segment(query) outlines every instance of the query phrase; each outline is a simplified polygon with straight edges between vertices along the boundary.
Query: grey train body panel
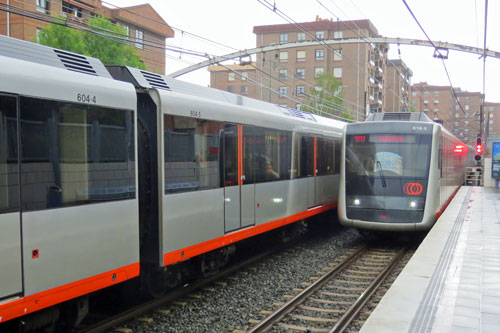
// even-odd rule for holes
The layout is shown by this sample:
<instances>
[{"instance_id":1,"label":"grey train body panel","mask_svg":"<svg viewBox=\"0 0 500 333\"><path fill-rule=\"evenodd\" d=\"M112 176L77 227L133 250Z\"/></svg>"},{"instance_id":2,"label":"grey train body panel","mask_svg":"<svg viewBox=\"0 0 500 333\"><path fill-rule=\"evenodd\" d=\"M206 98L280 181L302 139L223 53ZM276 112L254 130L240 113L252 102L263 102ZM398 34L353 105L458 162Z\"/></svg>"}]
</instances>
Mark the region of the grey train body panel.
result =
<instances>
[{"instance_id":1,"label":"grey train body panel","mask_svg":"<svg viewBox=\"0 0 500 333\"><path fill-rule=\"evenodd\" d=\"M139 250L137 200L133 199L114 202L48 210L23 213L23 241L25 288L25 295L29 295L90 277L135 263L139 262ZM38 258L32 259L32 252L35 248L39 251Z\"/></svg>"},{"instance_id":2,"label":"grey train body panel","mask_svg":"<svg viewBox=\"0 0 500 333\"><path fill-rule=\"evenodd\" d=\"M24 296L30 295L77 281L139 262L139 236L137 199L119 200L57 208L46 208L24 211L22 215L22 230L18 216L17 227L12 226L12 218L6 214L0 214L0 224L11 231L5 235L6 229L2 229L0 238L8 237L9 241L0 240L0 247L9 246L11 255L8 261L18 260L19 265L23 264L23 277L16 282L16 287L9 286L8 289L19 289L20 281L24 281ZM20 97L80 105L87 105L110 108L114 110L131 112L133 120L136 107L136 94L133 86L127 83L111 80L109 75L88 75L68 70L63 66L45 63L50 60L42 60L37 63L6 57L0 55L0 66L2 70L2 80L0 80L0 93L15 93ZM33 183L40 175L50 174L50 163L36 163L23 166L23 179L30 184L31 191L24 191L23 198L45 198L46 189L41 184ZM81 170L82 164L64 163L60 169L62 181L73 172ZM67 183L66 194L72 198L89 192L84 188L79 189L76 181L73 186ZM21 239L18 234L21 230L23 256L20 260L19 242L16 246L11 243L14 239ZM79 94L97 97L84 102L78 101ZM15 268L7 274L18 274L19 270ZM106 170L94 171L93 176ZM88 178L80 181L88 182ZM137 187L137 183L129 185ZM51 48L45 50L50 53ZM134 134L136 125L134 120Z\"/></svg>"},{"instance_id":3,"label":"grey train body panel","mask_svg":"<svg viewBox=\"0 0 500 333\"><path fill-rule=\"evenodd\" d=\"M20 213L8 213L0 215L0 282L0 299L22 292L22 271L21 250Z\"/></svg>"},{"instance_id":4,"label":"grey train body panel","mask_svg":"<svg viewBox=\"0 0 500 333\"><path fill-rule=\"evenodd\" d=\"M163 210L165 213L163 216L163 251L166 253L197 244L224 235L224 188L211 190L188 192L176 194L163 195Z\"/></svg>"}]
</instances>

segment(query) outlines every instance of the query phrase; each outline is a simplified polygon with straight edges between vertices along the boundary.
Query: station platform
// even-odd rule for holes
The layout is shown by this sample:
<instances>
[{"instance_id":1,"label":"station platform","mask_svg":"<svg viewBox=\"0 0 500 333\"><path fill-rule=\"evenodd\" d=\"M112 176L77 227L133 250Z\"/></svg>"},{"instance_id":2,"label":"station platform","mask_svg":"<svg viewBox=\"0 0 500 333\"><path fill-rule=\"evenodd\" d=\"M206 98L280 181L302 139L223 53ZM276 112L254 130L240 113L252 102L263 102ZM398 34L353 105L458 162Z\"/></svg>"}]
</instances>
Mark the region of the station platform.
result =
<instances>
[{"instance_id":1,"label":"station platform","mask_svg":"<svg viewBox=\"0 0 500 333\"><path fill-rule=\"evenodd\" d=\"M492 188L474 187L462 187L420 246L414 255L363 326L360 332L492 332L500 332L500 190Z\"/></svg>"}]
</instances>

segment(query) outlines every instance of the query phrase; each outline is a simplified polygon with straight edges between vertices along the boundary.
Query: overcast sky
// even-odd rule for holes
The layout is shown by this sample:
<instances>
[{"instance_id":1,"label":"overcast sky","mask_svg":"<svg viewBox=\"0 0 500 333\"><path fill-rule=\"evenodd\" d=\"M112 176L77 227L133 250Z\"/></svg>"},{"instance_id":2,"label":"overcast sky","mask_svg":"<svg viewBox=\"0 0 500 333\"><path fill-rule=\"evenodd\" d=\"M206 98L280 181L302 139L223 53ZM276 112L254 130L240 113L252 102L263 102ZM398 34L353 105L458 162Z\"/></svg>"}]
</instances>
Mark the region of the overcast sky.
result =
<instances>
[{"instance_id":1,"label":"overcast sky","mask_svg":"<svg viewBox=\"0 0 500 333\"><path fill-rule=\"evenodd\" d=\"M148 1L134 0L105 0L106 2L123 7L149 2L159 13L167 23L175 29L175 38L166 40L167 45L173 45L212 55L222 55L240 50L254 48L257 42L252 28L257 25L286 24L285 20L259 2L270 2L296 22L313 22L318 14L321 18L347 20L368 19L374 24L381 36L422 39L426 39L401 0L211 0L152 0ZM484 43L484 34L485 0L406 0L409 6L431 39L482 48ZM432 85L450 85L441 60L433 58L433 49L428 47L400 46L401 59L410 67L414 75L411 83L425 81ZM472 92L482 92L482 59L477 55L454 51L450 51L449 58L446 63L453 86ZM500 102L500 59L487 57L486 68L486 100L492 102ZM486 47L491 50L500 51L500 1L489 1L487 38ZM167 52L166 74L207 59ZM209 85L209 75L207 69L202 69L178 78L202 85ZM181 30L209 39L228 46L215 45L183 34ZM394 59L399 58L397 45L390 45L389 58Z\"/></svg>"}]
</instances>

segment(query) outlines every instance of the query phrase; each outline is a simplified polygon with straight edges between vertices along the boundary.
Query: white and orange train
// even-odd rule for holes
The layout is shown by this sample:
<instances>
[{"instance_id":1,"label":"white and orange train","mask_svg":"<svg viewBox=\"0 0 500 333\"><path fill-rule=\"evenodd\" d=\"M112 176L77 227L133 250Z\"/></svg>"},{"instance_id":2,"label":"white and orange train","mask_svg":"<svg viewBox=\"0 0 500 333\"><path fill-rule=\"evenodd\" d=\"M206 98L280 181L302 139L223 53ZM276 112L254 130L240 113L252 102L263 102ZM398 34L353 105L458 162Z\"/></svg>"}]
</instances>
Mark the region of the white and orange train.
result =
<instances>
[{"instance_id":1,"label":"white and orange train","mask_svg":"<svg viewBox=\"0 0 500 333\"><path fill-rule=\"evenodd\" d=\"M25 329L53 325L55 321L69 321L67 328L76 325L87 313L89 294L134 278L153 293L160 293L179 279L184 264L188 262L202 273L210 273L226 261L237 242L293 223L337 207L341 142L344 123L213 89L201 87L156 74L128 67L105 68L97 59L0 36L0 329L11 323L22 324Z\"/></svg>"},{"instance_id":2,"label":"white and orange train","mask_svg":"<svg viewBox=\"0 0 500 333\"><path fill-rule=\"evenodd\" d=\"M403 231L407 232L429 231L465 180L465 167L473 163L473 150L448 131L442 125L432 121L424 113L374 113L363 123L349 124L344 128L338 213L341 224L361 229L383 231Z\"/></svg>"}]
</instances>

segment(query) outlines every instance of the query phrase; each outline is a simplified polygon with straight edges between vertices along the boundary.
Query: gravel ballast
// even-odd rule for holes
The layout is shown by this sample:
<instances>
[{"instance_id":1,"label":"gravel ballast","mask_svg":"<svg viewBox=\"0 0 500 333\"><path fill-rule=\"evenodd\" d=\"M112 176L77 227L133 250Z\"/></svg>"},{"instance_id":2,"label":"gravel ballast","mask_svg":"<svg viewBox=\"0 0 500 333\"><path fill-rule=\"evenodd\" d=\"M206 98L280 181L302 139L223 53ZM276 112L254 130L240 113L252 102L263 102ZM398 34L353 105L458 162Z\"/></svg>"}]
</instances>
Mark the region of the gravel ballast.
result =
<instances>
[{"instance_id":1,"label":"gravel ballast","mask_svg":"<svg viewBox=\"0 0 500 333\"><path fill-rule=\"evenodd\" d=\"M320 235L308 236L305 240L285 251L275 255L246 270L247 273L239 273L223 281L227 284L223 286L214 286L212 291L202 290L197 292L202 298L187 298L184 305L165 305L170 309L170 313L166 315L154 313L146 315L154 318L152 323L133 321L124 326L131 328L135 332L232 332L236 330L245 330L251 327L249 320L263 318L260 310L273 310L273 303L286 301L283 295L291 295L293 288L303 288L302 283L306 282L329 263L334 262L337 257L356 245L362 240L356 230L337 227L337 222L332 222L331 226L321 230Z\"/></svg>"}]
</instances>

